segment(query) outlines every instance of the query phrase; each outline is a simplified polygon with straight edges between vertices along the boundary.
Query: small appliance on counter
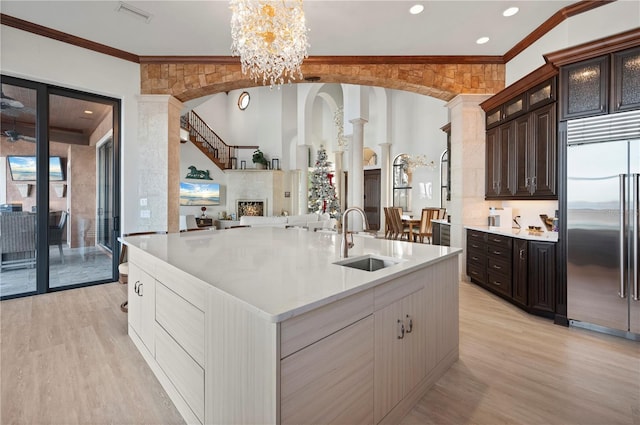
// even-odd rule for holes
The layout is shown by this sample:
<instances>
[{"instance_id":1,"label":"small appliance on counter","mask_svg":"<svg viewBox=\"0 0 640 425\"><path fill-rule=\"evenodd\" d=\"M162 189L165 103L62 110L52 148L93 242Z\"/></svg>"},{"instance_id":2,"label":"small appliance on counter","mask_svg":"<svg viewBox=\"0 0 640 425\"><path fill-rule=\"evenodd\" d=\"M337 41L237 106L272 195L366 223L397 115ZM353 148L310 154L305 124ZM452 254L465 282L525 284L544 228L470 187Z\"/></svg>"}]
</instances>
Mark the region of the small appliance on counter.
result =
<instances>
[{"instance_id":1,"label":"small appliance on counter","mask_svg":"<svg viewBox=\"0 0 640 425\"><path fill-rule=\"evenodd\" d=\"M512 222L513 218L512 214L512 210L510 207L498 208L491 207L489 210L488 220L488 224L489 228L504 229L512 229Z\"/></svg>"}]
</instances>

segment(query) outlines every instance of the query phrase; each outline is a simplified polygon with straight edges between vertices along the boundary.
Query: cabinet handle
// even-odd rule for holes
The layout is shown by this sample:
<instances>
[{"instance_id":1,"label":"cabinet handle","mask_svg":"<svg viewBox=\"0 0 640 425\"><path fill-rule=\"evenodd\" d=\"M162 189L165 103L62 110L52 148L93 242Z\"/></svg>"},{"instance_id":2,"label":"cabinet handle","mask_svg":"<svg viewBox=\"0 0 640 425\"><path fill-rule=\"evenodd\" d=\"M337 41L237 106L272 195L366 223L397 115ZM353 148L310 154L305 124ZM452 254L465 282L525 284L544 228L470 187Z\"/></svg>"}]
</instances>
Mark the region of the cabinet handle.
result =
<instances>
[{"instance_id":1,"label":"cabinet handle","mask_svg":"<svg viewBox=\"0 0 640 425\"><path fill-rule=\"evenodd\" d=\"M501 255L503 254L499 251L493 251L493 254L496 255Z\"/></svg>"},{"instance_id":2,"label":"cabinet handle","mask_svg":"<svg viewBox=\"0 0 640 425\"><path fill-rule=\"evenodd\" d=\"M140 283L140 281L136 281L134 287L134 291L137 295L138 293L138 286Z\"/></svg>"},{"instance_id":3,"label":"cabinet handle","mask_svg":"<svg viewBox=\"0 0 640 425\"><path fill-rule=\"evenodd\" d=\"M502 284L498 281L493 281L489 282L496 286L501 286Z\"/></svg>"},{"instance_id":4,"label":"cabinet handle","mask_svg":"<svg viewBox=\"0 0 640 425\"><path fill-rule=\"evenodd\" d=\"M478 261L480 259L477 257L473 256L470 258L474 261Z\"/></svg>"},{"instance_id":5,"label":"cabinet handle","mask_svg":"<svg viewBox=\"0 0 640 425\"><path fill-rule=\"evenodd\" d=\"M524 249L522 249L519 251L520 257L521 260L525 260L525 253Z\"/></svg>"},{"instance_id":6,"label":"cabinet handle","mask_svg":"<svg viewBox=\"0 0 640 425\"><path fill-rule=\"evenodd\" d=\"M493 268L497 270L501 270L502 267L497 265L493 265Z\"/></svg>"},{"instance_id":7,"label":"cabinet handle","mask_svg":"<svg viewBox=\"0 0 640 425\"><path fill-rule=\"evenodd\" d=\"M529 177L526 177L525 180L525 188L528 188L530 184L529 183L529 179L530 181Z\"/></svg>"},{"instance_id":8,"label":"cabinet handle","mask_svg":"<svg viewBox=\"0 0 640 425\"><path fill-rule=\"evenodd\" d=\"M480 274L476 271L471 271L471 274L473 275L477 275Z\"/></svg>"},{"instance_id":9,"label":"cabinet handle","mask_svg":"<svg viewBox=\"0 0 640 425\"><path fill-rule=\"evenodd\" d=\"M408 325L406 331L406 333L411 333L413 328L413 322L411 317L407 314L406 317L407 320L408 318Z\"/></svg>"},{"instance_id":10,"label":"cabinet handle","mask_svg":"<svg viewBox=\"0 0 640 425\"><path fill-rule=\"evenodd\" d=\"M142 292L143 286L143 285L141 282L138 286L138 292L137 292L139 296L143 296L143 290Z\"/></svg>"},{"instance_id":11,"label":"cabinet handle","mask_svg":"<svg viewBox=\"0 0 640 425\"><path fill-rule=\"evenodd\" d=\"M405 334L405 329L404 324L402 320L398 319L397 322L399 326L398 331L397 339L403 339Z\"/></svg>"},{"instance_id":12,"label":"cabinet handle","mask_svg":"<svg viewBox=\"0 0 640 425\"><path fill-rule=\"evenodd\" d=\"M497 238L492 238L493 243L494 242L498 242L498 243L502 242L502 240Z\"/></svg>"}]
</instances>

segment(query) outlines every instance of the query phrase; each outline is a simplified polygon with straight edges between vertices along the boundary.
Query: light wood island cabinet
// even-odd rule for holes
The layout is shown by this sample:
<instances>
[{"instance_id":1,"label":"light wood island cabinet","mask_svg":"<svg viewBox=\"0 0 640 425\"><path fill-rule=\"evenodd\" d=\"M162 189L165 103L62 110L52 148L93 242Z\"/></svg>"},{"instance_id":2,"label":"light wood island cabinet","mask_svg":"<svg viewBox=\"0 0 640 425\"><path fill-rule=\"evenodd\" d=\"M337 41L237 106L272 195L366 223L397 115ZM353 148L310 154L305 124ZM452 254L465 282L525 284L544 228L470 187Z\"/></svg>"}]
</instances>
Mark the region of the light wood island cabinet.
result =
<instances>
[{"instance_id":1,"label":"light wood island cabinet","mask_svg":"<svg viewBox=\"0 0 640 425\"><path fill-rule=\"evenodd\" d=\"M337 423L362 424L395 423L404 416L458 357L458 262L456 249L441 247L443 253L420 267L414 267L395 276L318 306L303 307L305 311L275 321L257 308L131 244L129 248L130 276L130 300L140 298L129 317L129 334L187 423L218 424L266 424ZM136 280L142 283L144 297L136 293ZM146 316L146 325L141 324L142 316Z\"/></svg>"}]
</instances>

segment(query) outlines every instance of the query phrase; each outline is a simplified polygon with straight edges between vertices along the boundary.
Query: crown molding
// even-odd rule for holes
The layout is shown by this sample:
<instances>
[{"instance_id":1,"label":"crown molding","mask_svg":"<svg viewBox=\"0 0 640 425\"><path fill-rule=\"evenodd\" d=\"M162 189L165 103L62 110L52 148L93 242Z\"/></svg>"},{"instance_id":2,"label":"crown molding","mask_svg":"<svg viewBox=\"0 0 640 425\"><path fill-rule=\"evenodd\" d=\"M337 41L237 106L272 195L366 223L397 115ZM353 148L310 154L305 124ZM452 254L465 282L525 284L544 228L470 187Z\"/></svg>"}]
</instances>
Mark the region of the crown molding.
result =
<instances>
[{"instance_id":1,"label":"crown molding","mask_svg":"<svg viewBox=\"0 0 640 425\"><path fill-rule=\"evenodd\" d=\"M0 24L5 25L34 34L52 39L73 45L128 61L136 63L141 63L137 55L73 35L56 30L27 21L4 14L0 13Z\"/></svg>"},{"instance_id":2,"label":"crown molding","mask_svg":"<svg viewBox=\"0 0 640 425\"><path fill-rule=\"evenodd\" d=\"M502 56L310 56L304 60L304 65L371 65L394 64L503 64ZM194 64L233 65L239 65L240 61L238 57L226 56L140 56L138 61L142 64L167 64L171 63Z\"/></svg>"},{"instance_id":3,"label":"crown molding","mask_svg":"<svg viewBox=\"0 0 640 425\"><path fill-rule=\"evenodd\" d=\"M491 97L480 104L480 107L486 112L502 104L508 100L545 81L559 74L559 70L551 64L545 64L525 76Z\"/></svg>"},{"instance_id":4,"label":"crown molding","mask_svg":"<svg viewBox=\"0 0 640 425\"><path fill-rule=\"evenodd\" d=\"M517 44L502 56L505 64L521 53L554 28L565 20L573 16L580 14L616 1L617 0L587 0L578 2L572 5L567 6L557 12L553 15Z\"/></svg>"},{"instance_id":5,"label":"crown molding","mask_svg":"<svg viewBox=\"0 0 640 425\"><path fill-rule=\"evenodd\" d=\"M561 66L594 58L600 56L640 46L640 28L636 28L631 30L593 41L570 47L562 50L547 54L543 56L546 62L551 64L556 67L561 67Z\"/></svg>"}]
</instances>

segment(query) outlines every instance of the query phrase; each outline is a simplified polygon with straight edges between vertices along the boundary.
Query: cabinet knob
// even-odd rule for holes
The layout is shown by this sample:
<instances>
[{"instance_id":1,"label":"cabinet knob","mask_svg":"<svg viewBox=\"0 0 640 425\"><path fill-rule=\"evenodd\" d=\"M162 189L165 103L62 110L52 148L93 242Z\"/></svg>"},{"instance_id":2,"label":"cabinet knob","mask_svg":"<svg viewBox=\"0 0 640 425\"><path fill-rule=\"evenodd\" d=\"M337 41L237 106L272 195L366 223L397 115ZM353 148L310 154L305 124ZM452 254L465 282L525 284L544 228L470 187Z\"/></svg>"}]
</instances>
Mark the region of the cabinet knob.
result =
<instances>
[{"instance_id":1,"label":"cabinet knob","mask_svg":"<svg viewBox=\"0 0 640 425\"><path fill-rule=\"evenodd\" d=\"M520 258L521 260L525 260L525 253L524 249L520 249L519 254L520 254Z\"/></svg>"},{"instance_id":2,"label":"cabinet knob","mask_svg":"<svg viewBox=\"0 0 640 425\"><path fill-rule=\"evenodd\" d=\"M142 288L143 290L143 285L141 282L138 286L137 293L139 296L143 296L143 293Z\"/></svg>"},{"instance_id":3,"label":"cabinet knob","mask_svg":"<svg viewBox=\"0 0 640 425\"><path fill-rule=\"evenodd\" d=\"M405 334L405 329L404 324L402 320L398 319L397 322L398 326L399 324L397 339L403 339Z\"/></svg>"}]
</instances>

